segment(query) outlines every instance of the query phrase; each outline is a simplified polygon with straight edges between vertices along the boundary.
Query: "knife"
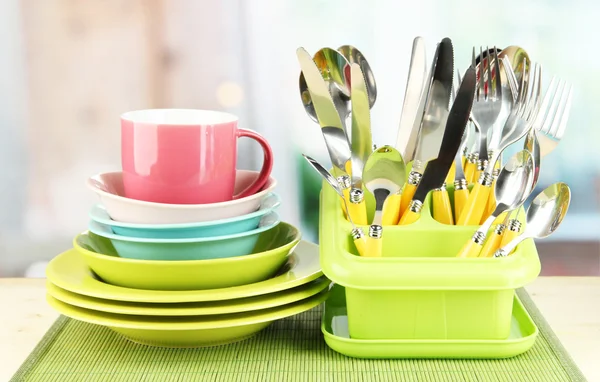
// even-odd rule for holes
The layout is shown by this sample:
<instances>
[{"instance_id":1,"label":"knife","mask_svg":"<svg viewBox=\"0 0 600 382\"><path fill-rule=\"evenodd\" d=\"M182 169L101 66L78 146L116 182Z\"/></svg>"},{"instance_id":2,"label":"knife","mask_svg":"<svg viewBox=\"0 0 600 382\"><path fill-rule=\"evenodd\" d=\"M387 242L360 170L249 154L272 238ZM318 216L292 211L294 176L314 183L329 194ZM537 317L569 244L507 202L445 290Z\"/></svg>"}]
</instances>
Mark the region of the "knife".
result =
<instances>
[{"instance_id":1,"label":"knife","mask_svg":"<svg viewBox=\"0 0 600 382\"><path fill-rule=\"evenodd\" d=\"M351 66L351 95L352 120L351 147L351 163L352 165L351 178L350 202L349 206L351 214L359 226L368 224L366 207L363 190L363 172L364 166L368 158L372 151L372 144L369 96L367 91L367 87L364 75L359 64L353 63Z\"/></svg>"},{"instance_id":2,"label":"knife","mask_svg":"<svg viewBox=\"0 0 600 382\"><path fill-rule=\"evenodd\" d=\"M424 41L423 37L416 37L413 42L411 58L403 105L397 137L396 148L401 153L405 163L413 160L414 156L420 128L420 118L422 117L425 105L425 93L424 88L427 75L426 53Z\"/></svg>"},{"instance_id":3,"label":"knife","mask_svg":"<svg viewBox=\"0 0 600 382\"><path fill-rule=\"evenodd\" d=\"M333 167L333 174L340 184L345 184L351 171L351 158L350 145L341 119L333 101L328 87L312 57L304 48L300 47L296 51L301 70L307 85L311 100L315 110L317 117ZM346 201L349 201L350 186L343 189Z\"/></svg>"},{"instance_id":4,"label":"knife","mask_svg":"<svg viewBox=\"0 0 600 382\"><path fill-rule=\"evenodd\" d=\"M423 113L419 117L420 128L418 145L410 174L402 192L401 205L401 214L405 213L418 185L428 161L436 158L439 151L448 114L448 106L451 94L453 78L453 46L450 38L444 38L437 46L432 66L430 79L426 86L427 91Z\"/></svg>"},{"instance_id":5,"label":"knife","mask_svg":"<svg viewBox=\"0 0 600 382\"><path fill-rule=\"evenodd\" d=\"M459 149L467 122L468 122L474 97L476 80L475 69L471 66L465 74L464 78L458 91L456 99L448 115L447 121L442 141L437 158L430 161L426 168L415 192L412 200L407 211L401 218L400 225L409 224L418 220L425 198L429 191L441 188L443 185L447 174L452 164Z\"/></svg>"}]
</instances>

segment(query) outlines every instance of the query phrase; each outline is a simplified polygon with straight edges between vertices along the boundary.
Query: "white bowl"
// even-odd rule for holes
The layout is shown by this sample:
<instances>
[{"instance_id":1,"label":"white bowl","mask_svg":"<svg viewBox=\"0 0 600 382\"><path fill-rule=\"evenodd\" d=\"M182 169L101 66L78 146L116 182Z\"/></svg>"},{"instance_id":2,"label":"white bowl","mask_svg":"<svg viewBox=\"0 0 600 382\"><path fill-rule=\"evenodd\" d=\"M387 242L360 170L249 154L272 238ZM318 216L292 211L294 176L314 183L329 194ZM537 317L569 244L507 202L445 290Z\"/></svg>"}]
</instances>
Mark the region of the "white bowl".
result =
<instances>
[{"instance_id":1,"label":"white bowl","mask_svg":"<svg viewBox=\"0 0 600 382\"><path fill-rule=\"evenodd\" d=\"M276 187L277 181L271 176L261 191L252 195L232 201L204 204L171 204L148 202L124 197L121 171L98 174L89 178L86 183L89 188L97 193L109 216L116 221L131 223L150 224L172 224L210 221L235 217L251 213L259 209L263 198ZM236 193L244 189L254 181L259 175L259 171L237 170L235 189Z\"/></svg>"}]
</instances>

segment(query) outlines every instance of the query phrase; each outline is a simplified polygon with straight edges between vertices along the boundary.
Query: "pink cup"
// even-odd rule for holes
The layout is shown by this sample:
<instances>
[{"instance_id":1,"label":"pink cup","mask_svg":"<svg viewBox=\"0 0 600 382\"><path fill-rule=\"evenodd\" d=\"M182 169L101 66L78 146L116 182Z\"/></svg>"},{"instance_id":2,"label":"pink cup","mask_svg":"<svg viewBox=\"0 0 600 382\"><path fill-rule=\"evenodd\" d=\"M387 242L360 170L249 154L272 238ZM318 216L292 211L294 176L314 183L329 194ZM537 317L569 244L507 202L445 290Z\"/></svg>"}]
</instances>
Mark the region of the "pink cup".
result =
<instances>
[{"instance_id":1,"label":"pink cup","mask_svg":"<svg viewBox=\"0 0 600 382\"><path fill-rule=\"evenodd\" d=\"M254 131L238 128L236 116L224 112L188 109L151 109L128 112L121 116L121 144L124 193L126 197L134 199L160 203L183 204L201 204L222 202L240 198L256 193L266 184L272 169L272 151L266 139ZM263 166L256 181L238 194L234 196L238 137L249 137L259 142L264 152Z\"/></svg>"}]
</instances>

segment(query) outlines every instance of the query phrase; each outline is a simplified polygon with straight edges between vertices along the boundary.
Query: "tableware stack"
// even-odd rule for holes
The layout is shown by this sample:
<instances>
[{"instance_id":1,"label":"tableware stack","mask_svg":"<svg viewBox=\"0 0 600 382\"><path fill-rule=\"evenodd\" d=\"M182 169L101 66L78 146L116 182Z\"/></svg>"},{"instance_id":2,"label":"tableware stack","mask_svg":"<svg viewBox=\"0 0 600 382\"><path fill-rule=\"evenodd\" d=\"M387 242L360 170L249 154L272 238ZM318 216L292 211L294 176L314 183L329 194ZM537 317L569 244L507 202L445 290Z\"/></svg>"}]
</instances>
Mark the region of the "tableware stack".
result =
<instances>
[{"instance_id":1,"label":"tableware stack","mask_svg":"<svg viewBox=\"0 0 600 382\"><path fill-rule=\"evenodd\" d=\"M87 179L87 186L98 195L101 203L91 207L88 229L74 237L72 249L54 258L47 268L47 297L50 304L61 313L75 319L106 326L133 341L152 346L173 347L214 346L238 341L252 336L276 320L303 312L320 304L328 295L329 283L320 270L318 249L315 245L301 241L301 233L293 225L281 221L277 213L281 198L274 191L277 181L271 176L272 154L268 142L256 132L237 128L237 117L215 111L166 109L129 112L121 117L122 147L122 171L98 174ZM237 170L237 137L251 137L260 143L264 152L264 163L260 172Z\"/></svg>"},{"instance_id":2,"label":"tableware stack","mask_svg":"<svg viewBox=\"0 0 600 382\"><path fill-rule=\"evenodd\" d=\"M538 329L514 292L537 278L541 267L534 240L554 234L566 215L572 195L568 186L561 182L545 185L541 193L536 189L543 157L552 151L563 136L571 102L571 88L562 80L552 80L543 94L540 65L531 61L522 48L474 49L467 70L455 71L453 42L447 37L438 42L432 61L427 62L423 37L414 40L396 144L373 145L370 113L377 95L376 81L364 55L355 48L322 48L312 54L300 47L296 52L301 71L299 85L302 104L309 118L320 128L332 164L329 170L305 153L304 158L324 178L320 200L319 233L321 260L324 274L335 283L325 304L322 328L328 346L345 355L367 358L500 358L521 354L533 346ZM509 155L504 150L510 146L516 153ZM524 214L525 201L530 201Z\"/></svg>"}]
</instances>

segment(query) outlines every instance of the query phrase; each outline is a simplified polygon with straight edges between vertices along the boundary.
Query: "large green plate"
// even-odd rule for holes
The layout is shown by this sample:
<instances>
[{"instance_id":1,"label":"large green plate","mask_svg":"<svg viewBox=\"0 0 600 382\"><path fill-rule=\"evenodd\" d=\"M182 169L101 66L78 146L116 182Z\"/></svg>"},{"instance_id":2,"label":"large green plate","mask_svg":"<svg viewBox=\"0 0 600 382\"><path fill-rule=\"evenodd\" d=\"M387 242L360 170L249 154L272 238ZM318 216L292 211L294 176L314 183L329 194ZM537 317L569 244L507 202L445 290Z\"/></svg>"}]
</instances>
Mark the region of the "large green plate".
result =
<instances>
[{"instance_id":1,"label":"large green plate","mask_svg":"<svg viewBox=\"0 0 600 382\"><path fill-rule=\"evenodd\" d=\"M324 276L307 284L279 292L258 296L230 300L206 302L172 303L165 304L115 301L86 296L70 292L55 285L48 281L46 286L48 294L64 303L83 308L110 313L133 315L154 316L183 316L228 314L261 310L293 303L310 297L322 291L329 286L330 282Z\"/></svg>"},{"instance_id":2,"label":"large green plate","mask_svg":"<svg viewBox=\"0 0 600 382\"><path fill-rule=\"evenodd\" d=\"M141 316L113 314L72 306L47 295L47 300L51 306L64 315L78 320L108 327L132 341L151 346L168 347L197 347L221 345L239 341L254 335L269 325L273 321L298 314L316 306L326 299L330 289L326 289L316 295L289 305L247 313L240 313L221 315L178 317Z\"/></svg>"},{"instance_id":3,"label":"large green plate","mask_svg":"<svg viewBox=\"0 0 600 382\"><path fill-rule=\"evenodd\" d=\"M301 241L290 256L278 275L268 280L246 285L216 289L173 291L136 289L117 286L106 283L96 276L85 262L82 256L73 249L65 252L52 259L48 265L46 271L47 278L54 284L71 292L93 297L120 301L166 303L214 301L234 299L262 295L281 291L305 284L318 278L323 275L319 261L319 250L317 245L305 241Z\"/></svg>"}]
</instances>

